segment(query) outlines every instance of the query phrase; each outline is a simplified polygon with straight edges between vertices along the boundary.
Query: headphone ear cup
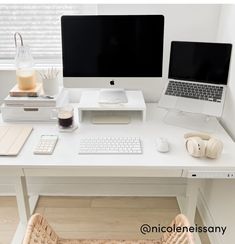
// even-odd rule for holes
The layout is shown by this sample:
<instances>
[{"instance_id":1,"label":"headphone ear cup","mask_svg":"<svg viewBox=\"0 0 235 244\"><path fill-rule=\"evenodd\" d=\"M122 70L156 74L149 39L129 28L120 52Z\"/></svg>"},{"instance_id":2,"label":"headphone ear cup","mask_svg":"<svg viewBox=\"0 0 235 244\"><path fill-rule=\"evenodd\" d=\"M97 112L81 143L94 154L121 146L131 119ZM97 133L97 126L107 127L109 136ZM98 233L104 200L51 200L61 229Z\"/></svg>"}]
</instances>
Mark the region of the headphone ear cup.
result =
<instances>
[{"instance_id":1,"label":"headphone ear cup","mask_svg":"<svg viewBox=\"0 0 235 244\"><path fill-rule=\"evenodd\" d=\"M206 153L205 153L208 158L210 158L214 159L220 156L222 152L223 148L223 144L221 140L215 138L211 138L207 143L206 148Z\"/></svg>"},{"instance_id":2,"label":"headphone ear cup","mask_svg":"<svg viewBox=\"0 0 235 244\"><path fill-rule=\"evenodd\" d=\"M205 142L199 137L191 137L187 139L185 143L186 149L191 156L196 157L201 157L205 156L205 148L206 150Z\"/></svg>"}]
</instances>

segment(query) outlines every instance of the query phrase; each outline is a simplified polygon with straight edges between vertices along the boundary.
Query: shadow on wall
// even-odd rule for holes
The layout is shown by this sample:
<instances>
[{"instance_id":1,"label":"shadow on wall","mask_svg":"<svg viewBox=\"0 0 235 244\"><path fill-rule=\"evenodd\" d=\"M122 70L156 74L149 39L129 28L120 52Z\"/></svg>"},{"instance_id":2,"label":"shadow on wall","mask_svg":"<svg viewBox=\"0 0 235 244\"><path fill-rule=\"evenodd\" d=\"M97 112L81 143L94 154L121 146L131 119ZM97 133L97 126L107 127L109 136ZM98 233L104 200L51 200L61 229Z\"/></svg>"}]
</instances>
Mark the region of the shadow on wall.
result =
<instances>
[{"instance_id":1,"label":"shadow on wall","mask_svg":"<svg viewBox=\"0 0 235 244\"><path fill-rule=\"evenodd\" d=\"M225 101L223 114L221 120L223 126L230 135L235 142L235 132L228 128L233 128L235 119L235 114L233 113L231 113L231 111L235 111L235 98L234 94L233 94L230 86L227 87L226 95L226 99ZM227 118L229 114L229 121Z\"/></svg>"}]
</instances>

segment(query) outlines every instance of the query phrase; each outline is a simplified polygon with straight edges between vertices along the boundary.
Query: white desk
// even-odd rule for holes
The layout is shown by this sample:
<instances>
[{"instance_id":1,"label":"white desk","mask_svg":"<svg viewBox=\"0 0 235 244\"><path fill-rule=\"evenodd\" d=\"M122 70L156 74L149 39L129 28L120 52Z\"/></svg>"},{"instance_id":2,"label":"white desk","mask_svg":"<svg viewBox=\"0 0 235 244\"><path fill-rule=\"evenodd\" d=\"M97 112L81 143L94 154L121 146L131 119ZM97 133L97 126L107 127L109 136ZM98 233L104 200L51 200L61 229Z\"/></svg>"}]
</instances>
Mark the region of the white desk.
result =
<instances>
[{"instance_id":1,"label":"white desk","mask_svg":"<svg viewBox=\"0 0 235 244\"><path fill-rule=\"evenodd\" d=\"M31 176L47 176L107 177L173 177L186 178L196 172L206 172L201 178L227 178L228 172L235 173L235 145L231 139L219 124L216 134L224 143L224 150L221 157L216 160L204 159L197 159L189 156L185 150L183 134L189 131L183 128L166 125L162 120L166 112L165 110L158 109L156 104L148 104L146 123L139 120L133 120L129 125L94 125L85 120L74 133L60 133L58 142L53 155L48 156L42 155L33 155L33 149L38 141L41 134L58 134L57 126L50 124L34 124L34 130L21 152L17 157L0 157L0 176L14 176L16 179L16 193L20 219L21 222L14 240L19 237L19 233L24 229L25 225L37 202L37 197L31 204L31 212L30 209L26 184L26 177ZM143 155L137 155L96 155L78 155L78 144L81 137L94 136L100 136L137 136L141 137L143 148ZM191 221L194 219L197 201L197 194L198 186L200 182L200 174L198 174L199 178L188 178L185 194L185 205L179 200L181 211L187 214ZM163 154L156 151L155 142L156 138L161 136L167 138L170 143L171 149L169 153Z\"/></svg>"}]
</instances>

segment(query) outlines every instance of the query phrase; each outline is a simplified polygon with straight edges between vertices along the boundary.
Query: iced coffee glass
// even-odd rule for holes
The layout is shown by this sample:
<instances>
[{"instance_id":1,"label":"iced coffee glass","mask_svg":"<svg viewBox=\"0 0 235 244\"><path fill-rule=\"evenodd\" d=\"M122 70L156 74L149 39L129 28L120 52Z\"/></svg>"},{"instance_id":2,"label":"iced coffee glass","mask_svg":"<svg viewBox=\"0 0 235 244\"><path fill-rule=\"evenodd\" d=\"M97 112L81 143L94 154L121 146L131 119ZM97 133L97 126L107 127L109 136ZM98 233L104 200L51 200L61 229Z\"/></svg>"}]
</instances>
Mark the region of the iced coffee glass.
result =
<instances>
[{"instance_id":1,"label":"iced coffee glass","mask_svg":"<svg viewBox=\"0 0 235 244\"><path fill-rule=\"evenodd\" d=\"M58 111L58 116L57 114L58 120L58 124L60 128L64 129L73 127L74 113L74 109L71 105L67 105L67 106L59 108Z\"/></svg>"}]
</instances>

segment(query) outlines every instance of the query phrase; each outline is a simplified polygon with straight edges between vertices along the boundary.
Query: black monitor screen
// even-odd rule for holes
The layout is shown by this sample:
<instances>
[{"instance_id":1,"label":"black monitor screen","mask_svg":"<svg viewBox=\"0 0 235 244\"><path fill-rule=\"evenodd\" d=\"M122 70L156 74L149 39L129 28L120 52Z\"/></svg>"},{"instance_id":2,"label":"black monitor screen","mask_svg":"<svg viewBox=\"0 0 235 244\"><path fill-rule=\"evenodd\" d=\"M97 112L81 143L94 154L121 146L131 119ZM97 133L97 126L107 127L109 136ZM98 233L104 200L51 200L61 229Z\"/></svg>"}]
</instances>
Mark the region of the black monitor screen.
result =
<instances>
[{"instance_id":1,"label":"black monitor screen","mask_svg":"<svg viewBox=\"0 0 235 244\"><path fill-rule=\"evenodd\" d=\"M191 42L180 42L174 41L171 45L171 49L169 71L169 78L174 79L193 81L209 83L220 84L227 84L227 82L229 67L231 52L232 45L225 43L213 43Z\"/></svg>"},{"instance_id":2,"label":"black monitor screen","mask_svg":"<svg viewBox=\"0 0 235 244\"><path fill-rule=\"evenodd\" d=\"M62 16L61 20L62 34L63 73L64 77L162 77L163 44L164 24L164 17L161 15L119 15L110 16Z\"/></svg>"}]
</instances>

